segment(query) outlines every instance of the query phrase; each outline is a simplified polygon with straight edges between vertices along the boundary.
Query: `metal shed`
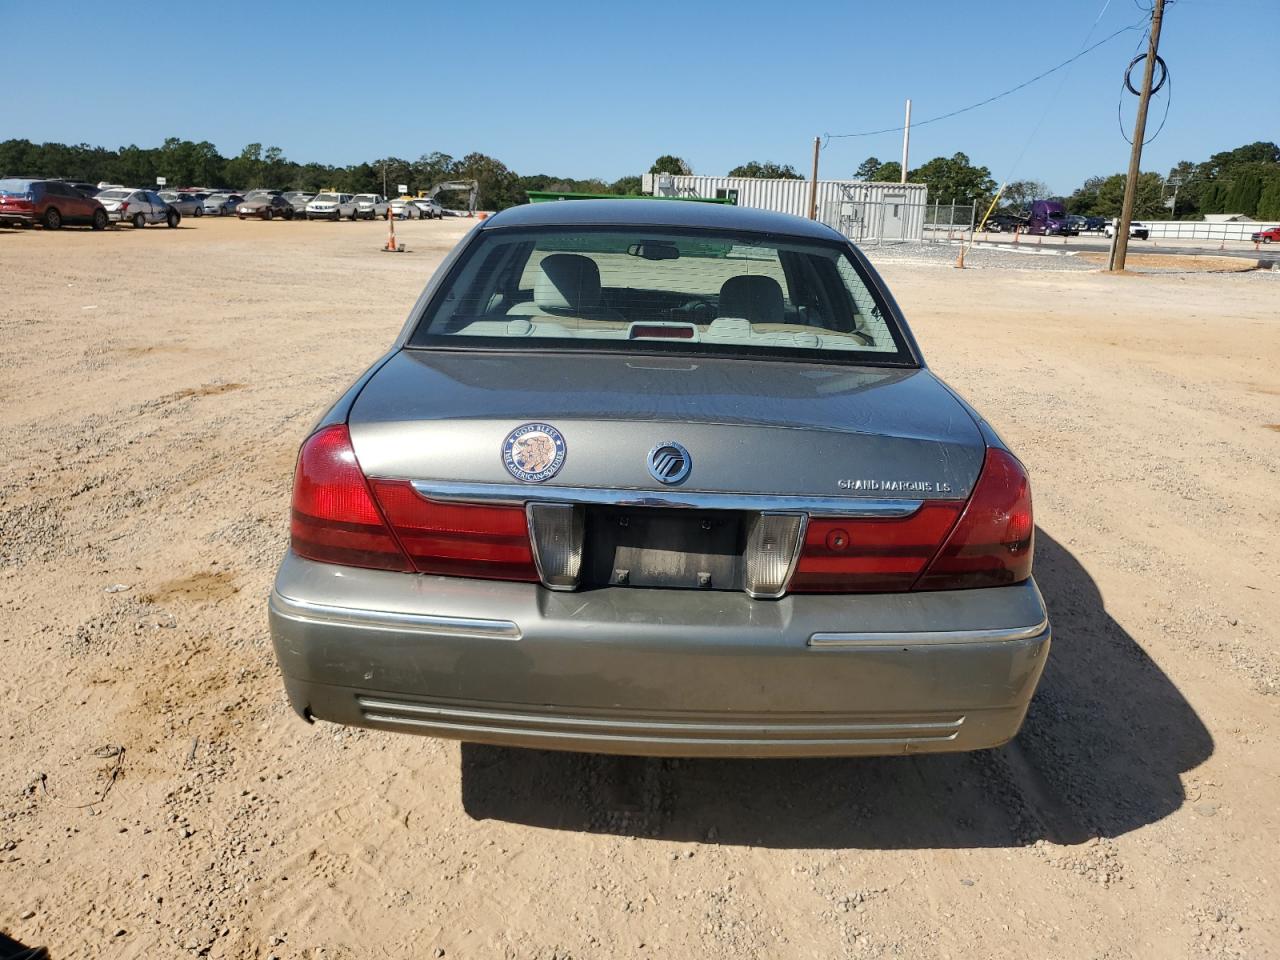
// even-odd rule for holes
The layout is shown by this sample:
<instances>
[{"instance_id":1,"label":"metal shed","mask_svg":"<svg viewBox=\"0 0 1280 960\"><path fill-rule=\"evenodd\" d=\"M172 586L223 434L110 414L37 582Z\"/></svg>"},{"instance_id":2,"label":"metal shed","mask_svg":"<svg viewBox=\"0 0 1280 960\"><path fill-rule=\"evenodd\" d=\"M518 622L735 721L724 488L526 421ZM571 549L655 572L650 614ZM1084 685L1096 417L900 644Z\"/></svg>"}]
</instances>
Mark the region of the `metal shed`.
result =
<instances>
[{"instance_id":1,"label":"metal shed","mask_svg":"<svg viewBox=\"0 0 1280 960\"><path fill-rule=\"evenodd\" d=\"M927 205L927 186L923 184L906 184L843 180L819 180L817 184L817 218L855 240L901 241L923 239ZM810 184L809 180L645 174L641 192L664 197L694 196L735 201L738 205L804 216L808 213Z\"/></svg>"}]
</instances>

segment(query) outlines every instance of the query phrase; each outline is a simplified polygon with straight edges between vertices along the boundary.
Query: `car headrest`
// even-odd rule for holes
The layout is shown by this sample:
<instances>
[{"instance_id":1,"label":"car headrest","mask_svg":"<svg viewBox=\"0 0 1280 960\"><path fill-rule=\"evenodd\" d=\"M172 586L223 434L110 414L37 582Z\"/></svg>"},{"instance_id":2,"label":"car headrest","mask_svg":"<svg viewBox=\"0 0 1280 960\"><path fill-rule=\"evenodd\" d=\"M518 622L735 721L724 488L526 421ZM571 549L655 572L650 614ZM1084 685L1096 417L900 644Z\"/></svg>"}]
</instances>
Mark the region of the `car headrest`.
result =
<instances>
[{"instance_id":1,"label":"car headrest","mask_svg":"<svg viewBox=\"0 0 1280 960\"><path fill-rule=\"evenodd\" d=\"M718 316L723 317L738 317L747 319L750 323L782 323L785 317L784 300L780 285L770 277L755 275L741 275L726 280L720 290Z\"/></svg>"},{"instance_id":2,"label":"car headrest","mask_svg":"<svg viewBox=\"0 0 1280 960\"><path fill-rule=\"evenodd\" d=\"M534 302L541 309L564 312L578 312L591 310L599 306L601 299L601 282L598 266L590 257L574 254L551 254L542 259L534 288Z\"/></svg>"}]
</instances>

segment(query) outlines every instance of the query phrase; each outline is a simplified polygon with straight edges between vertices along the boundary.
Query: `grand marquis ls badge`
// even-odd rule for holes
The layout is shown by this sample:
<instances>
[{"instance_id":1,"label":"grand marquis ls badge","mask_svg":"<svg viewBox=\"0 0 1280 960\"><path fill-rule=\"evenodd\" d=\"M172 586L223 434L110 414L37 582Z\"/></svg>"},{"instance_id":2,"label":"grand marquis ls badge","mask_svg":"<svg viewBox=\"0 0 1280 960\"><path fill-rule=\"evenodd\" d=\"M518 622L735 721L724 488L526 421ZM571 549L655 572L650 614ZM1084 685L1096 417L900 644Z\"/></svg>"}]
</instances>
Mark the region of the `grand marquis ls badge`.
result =
<instances>
[{"instance_id":1,"label":"grand marquis ls badge","mask_svg":"<svg viewBox=\"0 0 1280 960\"><path fill-rule=\"evenodd\" d=\"M502 454L505 467L512 476L524 482L535 483L543 482L555 476L563 465L567 450L565 441L559 430L548 424L535 422L521 425L511 432L504 440Z\"/></svg>"},{"instance_id":2,"label":"grand marquis ls badge","mask_svg":"<svg viewBox=\"0 0 1280 960\"><path fill-rule=\"evenodd\" d=\"M669 441L657 444L649 453L647 461L650 474L661 483L668 485L675 485L686 479L691 471L692 463L690 454L681 444Z\"/></svg>"}]
</instances>

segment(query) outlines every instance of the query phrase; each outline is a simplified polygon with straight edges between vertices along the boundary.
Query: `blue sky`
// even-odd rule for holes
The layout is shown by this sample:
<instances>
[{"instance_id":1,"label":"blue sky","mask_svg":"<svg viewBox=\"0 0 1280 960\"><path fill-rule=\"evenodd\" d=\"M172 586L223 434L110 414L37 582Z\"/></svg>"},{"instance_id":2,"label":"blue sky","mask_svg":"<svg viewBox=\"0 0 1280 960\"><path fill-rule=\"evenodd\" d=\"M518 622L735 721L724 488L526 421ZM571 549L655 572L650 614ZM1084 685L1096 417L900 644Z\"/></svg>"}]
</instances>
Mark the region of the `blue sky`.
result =
<instances>
[{"instance_id":1,"label":"blue sky","mask_svg":"<svg viewBox=\"0 0 1280 960\"><path fill-rule=\"evenodd\" d=\"M897 126L908 96L917 122L996 94L1072 56L1085 45L1143 19L1148 0L917 0L913 3L713 3L501 2L352 4L305 0L208 4L113 2L110 11L7 0L0 8L6 32L29 15L58 21L56 59L39 43L11 43L0 63L4 107L0 138L156 146L167 136L211 140L227 156L253 141L282 147L289 159L343 164L388 155L487 152L522 174L616 177L641 172L662 152L683 155L698 173L718 174L751 159L790 163L807 175L813 136ZM997 178L1040 178L1056 192L1070 191L1086 176L1125 170L1129 150L1117 126L1117 102L1122 71L1142 39L1130 31L1060 72L990 106L912 131L912 165L962 149ZM1258 139L1279 140L1280 0L1177 0L1169 4L1161 48L1174 76L1167 126L1144 154L1144 169L1158 170ZM868 155L897 160L901 134L828 141L820 175L846 177ZM173 45L153 52L133 48L149 35ZM1131 125L1136 98L1125 95L1122 111ZM1164 114L1163 94L1153 105L1154 123Z\"/></svg>"}]
</instances>

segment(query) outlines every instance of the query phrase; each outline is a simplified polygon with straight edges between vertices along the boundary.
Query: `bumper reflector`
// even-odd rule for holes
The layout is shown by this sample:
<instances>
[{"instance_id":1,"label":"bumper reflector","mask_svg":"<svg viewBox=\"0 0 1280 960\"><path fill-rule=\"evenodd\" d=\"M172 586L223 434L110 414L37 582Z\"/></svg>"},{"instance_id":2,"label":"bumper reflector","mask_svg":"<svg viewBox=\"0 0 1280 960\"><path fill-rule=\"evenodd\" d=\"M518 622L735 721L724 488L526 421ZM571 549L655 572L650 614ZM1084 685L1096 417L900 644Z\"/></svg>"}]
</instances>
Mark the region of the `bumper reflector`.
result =
<instances>
[{"instance_id":1,"label":"bumper reflector","mask_svg":"<svg viewBox=\"0 0 1280 960\"><path fill-rule=\"evenodd\" d=\"M584 527L583 507L568 504L552 503L528 503L527 508L528 530L536 564L543 584L551 589L572 590L577 588L583 553Z\"/></svg>"},{"instance_id":2,"label":"bumper reflector","mask_svg":"<svg viewBox=\"0 0 1280 960\"><path fill-rule=\"evenodd\" d=\"M795 562L805 520L801 514L760 513L751 521L744 553L744 589L751 596L757 598L772 598L781 596L785 589Z\"/></svg>"}]
</instances>

